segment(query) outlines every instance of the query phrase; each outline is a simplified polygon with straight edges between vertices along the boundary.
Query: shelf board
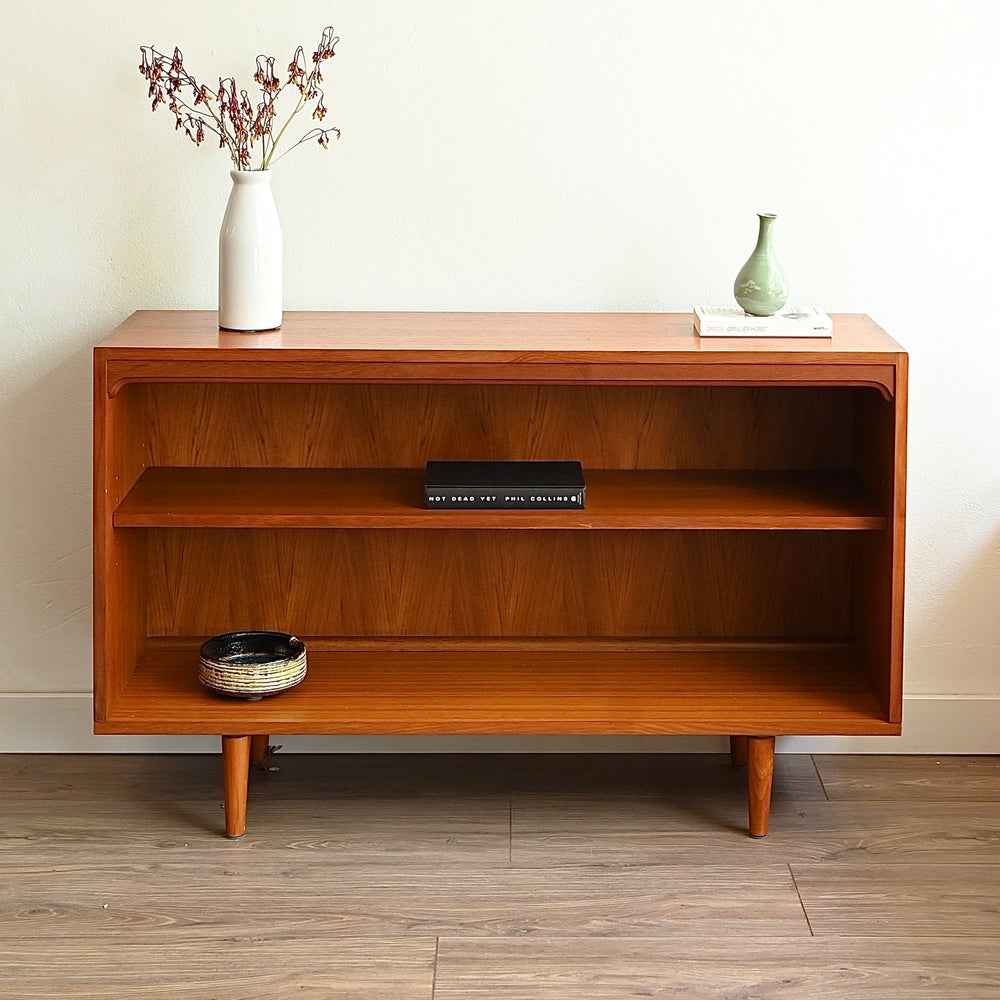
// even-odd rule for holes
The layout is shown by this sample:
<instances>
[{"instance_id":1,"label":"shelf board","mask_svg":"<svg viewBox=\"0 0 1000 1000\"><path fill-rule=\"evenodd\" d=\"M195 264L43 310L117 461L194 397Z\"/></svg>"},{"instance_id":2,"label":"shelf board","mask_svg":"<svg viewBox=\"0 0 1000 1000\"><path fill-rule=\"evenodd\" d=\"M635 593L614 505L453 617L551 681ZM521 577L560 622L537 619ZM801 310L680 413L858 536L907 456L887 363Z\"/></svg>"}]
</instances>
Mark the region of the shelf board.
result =
<instances>
[{"instance_id":1,"label":"shelf board","mask_svg":"<svg viewBox=\"0 0 1000 1000\"><path fill-rule=\"evenodd\" d=\"M192 734L564 734L568 735L627 734L897 734L900 726L889 723L846 644L682 643L618 640L459 640L451 641L306 639L310 666L305 680L294 689L253 703L208 692L197 680L199 639L147 639L145 653L108 715L94 726L97 733Z\"/></svg>"},{"instance_id":2,"label":"shelf board","mask_svg":"<svg viewBox=\"0 0 1000 1000\"><path fill-rule=\"evenodd\" d=\"M854 475L841 472L769 470L586 470L587 504L583 510L428 510L423 507L423 469L246 468L148 467L114 513L114 527L247 528L350 528L721 529L882 530L887 518Z\"/></svg>"}]
</instances>

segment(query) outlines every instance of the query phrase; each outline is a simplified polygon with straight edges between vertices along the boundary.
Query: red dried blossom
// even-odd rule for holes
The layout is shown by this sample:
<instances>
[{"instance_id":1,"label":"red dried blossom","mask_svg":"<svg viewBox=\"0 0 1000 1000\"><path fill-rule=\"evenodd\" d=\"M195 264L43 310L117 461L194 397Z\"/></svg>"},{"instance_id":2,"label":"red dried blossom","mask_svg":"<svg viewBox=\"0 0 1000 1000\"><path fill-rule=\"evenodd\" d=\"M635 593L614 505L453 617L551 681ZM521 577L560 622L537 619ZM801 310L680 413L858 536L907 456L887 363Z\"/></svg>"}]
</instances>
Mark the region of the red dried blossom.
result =
<instances>
[{"instance_id":1,"label":"red dried blossom","mask_svg":"<svg viewBox=\"0 0 1000 1000\"><path fill-rule=\"evenodd\" d=\"M218 135L219 147L227 150L236 170L251 170L254 152L259 154L259 170L267 169L281 156L275 156L277 146L289 124L308 102L315 101L312 118L322 121L327 113L322 88L321 63L333 57L339 39L329 25L323 29L320 41L313 53L310 68L301 45L297 48L288 67L288 78L283 84L274 73L274 57L258 54L253 79L260 89L261 99L255 106L246 90L239 89L234 78L220 78L216 92L198 83L184 68L182 51L176 46L171 57L165 55L152 46L141 46L140 74L149 82L148 96L154 111L161 104L166 104L175 117L175 130L182 130L198 146L205 140L206 130ZM299 91L296 104L275 135L278 112L276 102L287 86ZM340 138L340 129L332 127L311 129L285 152L314 138L326 149L331 135ZM193 110L200 105L204 112Z\"/></svg>"}]
</instances>

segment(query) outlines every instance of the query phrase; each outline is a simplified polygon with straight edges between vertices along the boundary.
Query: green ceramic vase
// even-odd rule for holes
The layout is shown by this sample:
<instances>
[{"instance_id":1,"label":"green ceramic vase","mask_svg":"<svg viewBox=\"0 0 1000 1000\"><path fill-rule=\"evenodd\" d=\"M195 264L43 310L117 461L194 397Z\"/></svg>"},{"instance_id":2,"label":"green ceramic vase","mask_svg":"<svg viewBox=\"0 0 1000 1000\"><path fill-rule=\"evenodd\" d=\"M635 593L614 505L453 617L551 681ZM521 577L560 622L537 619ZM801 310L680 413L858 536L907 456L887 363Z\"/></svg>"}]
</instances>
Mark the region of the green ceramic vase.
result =
<instances>
[{"instance_id":1,"label":"green ceramic vase","mask_svg":"<svg viewBox=\"0 0 1000 1000\"><path fill-rule=\"evenodd\" d=\"M786 278L773 250L773 226L776 216L769 213L758 214L759 222L758 240L754 251L738 273L734 286L734 294L739 305L749 314L755 316L771 316L784 306L788 299L788 290Z\"/></svg>"}]
</instances>

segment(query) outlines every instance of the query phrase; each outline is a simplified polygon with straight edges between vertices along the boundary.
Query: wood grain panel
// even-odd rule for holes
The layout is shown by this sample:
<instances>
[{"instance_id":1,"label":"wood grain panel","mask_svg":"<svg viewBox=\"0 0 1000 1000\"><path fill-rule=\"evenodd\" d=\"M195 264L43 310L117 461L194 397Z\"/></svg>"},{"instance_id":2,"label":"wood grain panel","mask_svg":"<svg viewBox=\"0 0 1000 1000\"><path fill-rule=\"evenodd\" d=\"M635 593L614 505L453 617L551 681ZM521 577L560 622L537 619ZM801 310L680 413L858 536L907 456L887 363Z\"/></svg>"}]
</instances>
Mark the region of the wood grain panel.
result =
<instances>
[{"instance_id":1,"label":"wood grain panel","mask_svg":"<svg viewBox=\"0 0 1000 1000\"><path fill-rule=\"evenodd\" d=\"M899 728L881 720L878 703L843 647L724 646L622 649L620 640L599 644L538 644L499 642L479 648L416 648L411 639L403 646L354 646L306 637L310 669L302 683L278 696L252 702L215 695L197 683L197 641L152 643L102 731L168 733L269 732L387 734L613 734L726 733L739 729L750 734L895 733Z\"/></svg>"},{"instance_id":2,"label":"wood grain panel","mask_svg":"<svg viewBox=\"0 0 1000 1000\"><path fill-rule=\"evenodd\" d=\"M478 358L487 355L509 355L526 360L565 356L565 352L598 363L616 355L650 357L679 355L711 364L716 361L808 361L812 363L885 360L893 361L902 348L869 317L861 314L835 314L831 339L699 338L694 333L691 314L617 313L375 312L285 311L281 330L272 334L247 335L221 332L216 311L141 310L130 315L104 342L104 348L124 358L172 359L171 348L201 359L231 360L255 355L262 364L294 354L313 360L333 355L374 359L410 352L433 358L440 355ZM171 330L170 346L164 344L164 329Z\"/></svg>"},{"instance_id":3,"label":"wood grain panel","mask_svg":"<svg viewBox=\"0 0 1000 1000\"><path fill-rule=\"evenodd\" d=\"M877 495L879 506L888 516L887 530L857 541L859 555L854 592L853 616L859 649L863 650L867 667L890 716L899 720L902 710L902 634L903 550L904 544L906 391L904 378L894 401L884 401L874 392L859 392L856 397L856 419L859 430L855 442L858 472Z\"/></svg>"},{"instance_id":4,"label":"wood grain panel","mask_svg":"<svg viewBox=\"0 0 1000 1000\"><path fill-rule=\"evenodd\" d=\"M212 757L0 755L4 828L0 843L0 998L184 997L241 1000L246 996L379 999L414 997L615 1000L627 996L810 998L993 1000L1000 994L996 903L998 807L992 758L828 758L830 791L859 798L826 802L808 756L778 756L773 832L765 841L749 841L735 829L743 824L742 775L724 756L500 755L284 758L279 775L257 774L251 792L262 812L250 838L231 844L212 833L221 821ZM512 862L497 862L503 839L503 789L515 789ZM861 783L864 764L874 789Z\"/></svg>"},{"instance_id":5,"label":"wood grain panel","mask_svg":"<svg viewBox=\"0 0 1000 1000\"><path fill-rule=\"evenodd\" d=\"M509 857L509 801L501 797L451 797L444 795L351 798L342 795L322 801L314 795L299 798L279 793L280 775L269 776L269 781L251 779L250 794L254 818L253 855L258 863L279 866L293 860L386 867L387 874L411 864L466 867L505 865ZM97 854L183 861L193 866L213 866L219 861L220 798L216 761L214 786L197 799L189 799L190 788L178 795L123 801L113 810L106 805L96 810L92 801L76 800L72 814L53 808L53 802L25 801L6 811L0 850L0 863L91 863ZM296 763L287 757L282 766L290 771Z\"/></svg>"},{"instance_id":6,"label":"wood grain panel","mask_svg":"<svg viewBox=\"0 0 1000 1000\"><path fill-rule=\"evenodd\" d=\"M623 351L619 356L582 352L571 357L517 352L516 356L491 350L446 355L418 350L409 355L371 351L322 353L294 358L261 354L251 361L245 352L199 359L192 356L130 359L109 358L106 369L112 396L129 384L260 384L306 385L318 383L341 384L419 384L590 385L608 382L620 385L762 387L796 387L811 386L875 388L888 401L897 391L898 369L890 359L878 364L857 356L838 360L771 356L763 360L757 351L737 360L705 364L703 359L688 360L665 354L645 359L635 351Z\"/></svg>"},{"instance_id":7,"label":"wood grain panel","mask_svg":"<svg viewBox=\"0 0 1000 1000\"><path fill-rule=\"evenodd\" d=\"M166 530L149 530L149 635L209 635L242 628L274 628L305 635L630 636L836 638L848 636L851 548L843 533L823 532L454 531Z\"/></svg>"},{"instance_id":8,"label":"wood grain panel","mask_svg":"<svg viewBox=\"0 0 1000 1000\"><path fill-rule=\"evenodd\" d=\"M935 802L941 803L961 801L992 803L1000 802L1000 756L912 756L826 755L816 757L817 768L829 798L840 801ZM951 810L939 806L946 817Z\"/></svg>"},{"instance_id":9,"label":"wood grain panel","mask_svg":"<svg viewBox=\"0 0 1000 1000\"><path fill-rule=\"evenodd\" d=\"M961 866L996 859L1000 845L1000 762L994 758L824 757L819 762L853 762L839 783L834 773L828 802L809 755L777 754L770 836L749 851L745 835L745 776L722 754L356 754L306 755L278 753L276 773L252 772L250 796L255 821L251 845L256 857L280 864L282 852L398 866L433 858L437 864L496 863L507 857L509 824L513 864L543 871L557 865L608 865L736 864L817 861L858 864L949 863L960 880ZM218 858L219 791L217 759L211 755L0 755L0 784L5 806L0 858L86 860L144 847L161 859L174 854L209 864Z\"/></svg>"},{"instance_id":10,"label":"wood grain panel","mask_svg":"<svg viewBox=\"0 0 1000 1000\"><path fill-rule=\"evenodd\" d=\"M113 399L109 397L105 371L95 355L94 414L93 567L94 573L94 718L105 717L113 700L121 691L139 655L143 644L146 592L143 583L146 574L144 537L114 532L113 513L150 461L148 440L142 431L146 409L146 386L130 386Z\"/></svg>"},{"instance_id":11,"label":"wood grain panel","mask_svg":"<svg viewBox=\"0 0 1000 1000\"><path fill-rule=\"evenodd\" d=\"M178 1000L245 1000L250 997L274 1000L423 1000L431 999L436 943L435 937L340 938L332 954L322 933L289 936L269 921L266 906L255 921L250 907L245 922L234 926L228 939L215 941L175 938L166 948L157 933L137 928L116 933L104 928L97 947L93 936L67 934L59 940L56 954L53 943L23 938L4 943L0 955L0 999L5 1000L95 1000L99 997L117 1000L149 1000L167 995Z\"/></svg>"},{"instance_id":12,"label":"wood grain panel","mask_svg":"<svg viewBox=\"0 0 1000 1000\"><path fill-rule=\"evenodd\" d=\"M115 527L306 527L457 528L668 529L873 530L886 528L886 518L860 481L850 474L808 471L585 470L588 502L580 510L424 510L423 469L297 469L157 467L148 469L114 514Z\"/></svg>"},{"instance_id":13,"label":"wood grain panel","mask_svg":"<svg viewBox=\"0 0 1000 1000\"><path fill-rule=\"evenodd\" d=\"M756 1000L887 1000L994 1000L1000 993L1000 974L990 952L997 942L930 939L878 940L852 938L829 940L790 938L764 940L736 935L670 945L656 940L568 938L546 941L445 937L439 942L435 1000L596 1000L621 1000L625 997L688 997L700 1000L730 1000L747 997Z\"/></svg>"},{"instance_id":14,"label":"wood grain panel","mask_svg":"<svg viewBox=\"0 0 1000 1000\"><path fill-rule=\"evenodd\" d=\"M153 464L170 466L369 467L422 468L427 460L517 460L576 459L588 468L805 469L848 469L852 462L853 388L787 388L778 393L765 388L634 386L331 384L314 383L301 385L185 383L149 386L149 421L146 431Z\"/></svg>"},{"instance_id":15,"label":"wood grain panel","mask_svg":"<svg viewBox=\"0 0 1000 1000\"><path fill-rule=\"evenodd\" d=\"M996 906L1000 892L1000 864L965 865L960 882L952 865L817 865L805 863L793 865L795 880L813 932L817 935L892 937L946 936L1000 939L1000 909Z\"/></svg>"},{"instance_id":16,"label":"wood grain panel","mask_svg":"<svg viewBox=\"0 0 1000 1000\"><path fill-rule=\"evenodd\" d=\"M674 781L670 758L663 761L663 790L660 796L555 793L513 796L511 861L519 866L542 868L564 864L649 865L696 864L708 858L719 864L768 861L844 863L867 866L909 864L975 864L995 856L1000 848L1000 799L991 803L954 802L946 811L939 803L901 802L829 802L809 795L799 777L793 755L776 755L770 834L748 854L745 833L746 795L744 774L727 775L724 762ZM956 866L955 878L965 877Z\"/></svg>"},{"instance_id":17,"label":"wood grain panel","mask_svg":"<svg viewBox=\"0 0 1000 1000\"><path fill-rule=\"evenodd\" d=\"M727 801L728 789L742 790L744 775L728 765L728 755L667 753L338 753L304 754L281 752L271 759L281 769L275 773L251 772L251 794L272 800L325 802L330 799L368 797L385 801L389 810L399 799L439 797L448 802L501 798L506 801L512 794L606 796L613 801L621 797L658 797L689 793L702 786ZM13 808L21 803L39 817L60 818L70 825L77 814L97 811L99 822L112 822L129 803L176 799L220 798L216 754L133 754L64 755L0 754L0 786ZM780 754L775 786L791 799L826 800L810 756L795 754ZM102 804L112 806L105 815Z\"/></svg>"},{"instance_id":18,"label":"wood grain panel","mask_svg":"<svg viewBox=\"0 0 1000 1000\"><path fill-rule=\"evenodd\" d=\"M338 939L395 935L546 936L699 938L707 934L808 936L808 928L786 865L674 867L666 879L659 870L570 867L540 872L506 867L413 865L394 872L381 865L374 873L357 864L333 864L325 857L276 866L258 864L254 851L237 844L216 864L163 861L128 853L95 867L53 862L40 871L36 865L8 862L9 889L0 900L0 940L17 936L61 941L72 927L79 935L107 936L158 931L161 948L176 940L217 940L220 921L247 924L256 913L256 927L287 937L322 934L329 950Z\"/></svg>"}]
</instances>

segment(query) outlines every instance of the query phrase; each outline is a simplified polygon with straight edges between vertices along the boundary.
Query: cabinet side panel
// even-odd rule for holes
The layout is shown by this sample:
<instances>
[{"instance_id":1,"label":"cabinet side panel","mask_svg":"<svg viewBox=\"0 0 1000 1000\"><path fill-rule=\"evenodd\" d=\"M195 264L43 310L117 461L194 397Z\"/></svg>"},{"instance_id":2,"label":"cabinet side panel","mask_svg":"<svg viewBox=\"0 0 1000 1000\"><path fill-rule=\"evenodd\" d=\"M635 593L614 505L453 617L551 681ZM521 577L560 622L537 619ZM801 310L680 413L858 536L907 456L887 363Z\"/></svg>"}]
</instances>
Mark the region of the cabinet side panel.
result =
<instances>
[{"instance_id":1,"label":"cabinet side panel","mask_svg":"<svg viewBox=\"0 0 1000 1000\"><path fill-rule=\"evenodd\" d=\"M895 412L894 445L893 536L891 672L890 683L890 716L893 722L901 722L903 698L905 578L905 558L908 416L908 355L902 353L897 360L897 386Z\"/></svg>"},{"instance_id":2,"label":"cabinet side panel","mask_svg":"<svg viewBox=\"0 0 1000 1000\"><path fill-rule=\"evenodd\" d=\"M148 445L145 433L145 388L139 385L129 386L113 397L107 395L103 352L95 351L94 416L94 667L95 720L102 721L121 692L141 654L146 634L146 584L145 537L143 532L115 530L111 521L114 510L148 463Z\"/></svg>"},{"instance_id":3,"label":"cabinet side panel","mask_svg":"<svg viewBox=\"0 0 1000 1000\"><path fill-rule=\"evenodd\" d=\"M626 636L704 638L846 639L849 634L852 533L796 531L519 531L150 529L149 542L150 635L201 636L234 629L270 628L317 636Z\"/></svg>"},{"instance_id":4,"label":"cabinet side panel","mask_svg":"<svg viewBox=\"0 0 1000 1000\"><path fill-rule=\"evenodd\" d=\"M210 384L150 385L151 464L160 465L281 467L422 467L427 460L520 460L577 459L587 468L847 469L851 467L851 396L842 389L809 387L560 386L460 385Z\"/></svg>"},{"instance_id":5,"label":"cabinet side panel","mask_svg":"<svg viewBox=\"0 0 1000 1000\"><path fill-rule=\"evenodd\" d=\"M877 497L887 517L887 529L859 536L853 593L853 631L860 658L890 722L901 722L902 693L903 557L905 513L905 446L906 382L904 371L898 379L895 399L887 401L873 391L857 389L857 427L856 447L858 472Z\"/></svg>"}]
</instances>

